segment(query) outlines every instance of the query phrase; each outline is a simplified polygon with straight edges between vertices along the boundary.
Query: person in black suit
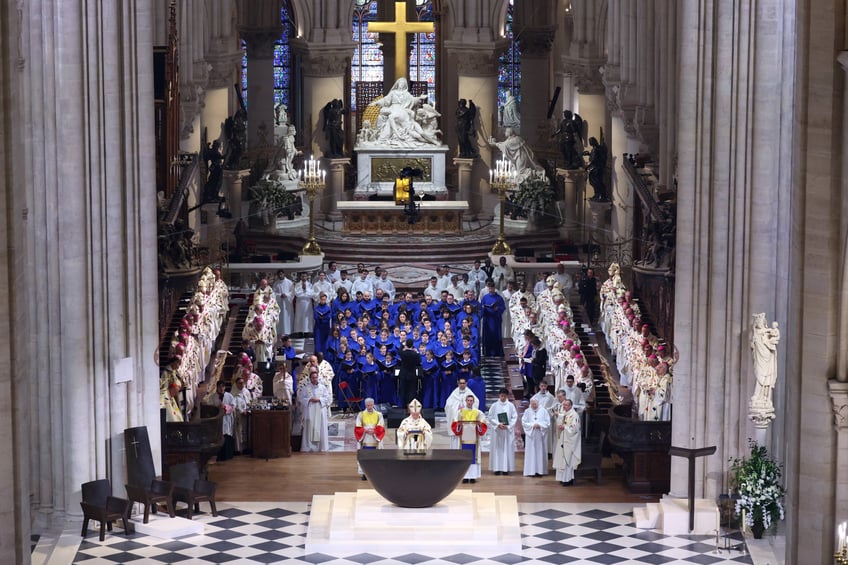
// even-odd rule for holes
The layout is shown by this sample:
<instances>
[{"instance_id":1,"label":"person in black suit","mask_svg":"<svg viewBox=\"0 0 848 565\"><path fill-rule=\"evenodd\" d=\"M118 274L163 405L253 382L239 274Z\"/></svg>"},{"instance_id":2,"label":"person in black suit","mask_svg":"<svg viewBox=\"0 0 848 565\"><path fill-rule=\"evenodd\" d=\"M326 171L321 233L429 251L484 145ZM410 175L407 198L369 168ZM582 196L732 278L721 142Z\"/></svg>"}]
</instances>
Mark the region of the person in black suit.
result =
<instances>
[{"instance_id":1,"label":"person in black suit","mask_svg":"<svg viewBox=\"0 0 848 565\"><path fill-rule=\"evenodd\" d=\"M401 406L406 406L418 395L418 386L419 370L421 363L420 354L414 349L414 341L411 339L407 339L400 354L399 366L400 396Z\"/></svg>"}]
</instances>

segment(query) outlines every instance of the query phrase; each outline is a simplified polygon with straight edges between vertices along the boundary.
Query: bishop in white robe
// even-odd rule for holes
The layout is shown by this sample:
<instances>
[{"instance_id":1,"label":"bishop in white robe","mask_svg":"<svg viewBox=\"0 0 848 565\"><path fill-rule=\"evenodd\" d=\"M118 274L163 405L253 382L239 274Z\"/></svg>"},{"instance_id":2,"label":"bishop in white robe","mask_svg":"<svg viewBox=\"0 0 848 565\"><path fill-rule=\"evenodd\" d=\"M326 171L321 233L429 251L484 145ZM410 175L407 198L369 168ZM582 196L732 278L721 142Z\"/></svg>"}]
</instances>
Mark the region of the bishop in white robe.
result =
<instances>
[{"instance_id":1,"label":"bishop in white robe","mask_svg":"<svg viewBox=\"0 0 848 565\"><path fill-rule=\"evenodd\" d=\"M421 403L417 400L413 400L409 405L409 416L402 421L397 430L396 435L397 443L399 448L405 451L412 452L420 452L425 451L429 448L432 441L432 430L430 424L421 416Z\"/></svg>"}]
</instances>

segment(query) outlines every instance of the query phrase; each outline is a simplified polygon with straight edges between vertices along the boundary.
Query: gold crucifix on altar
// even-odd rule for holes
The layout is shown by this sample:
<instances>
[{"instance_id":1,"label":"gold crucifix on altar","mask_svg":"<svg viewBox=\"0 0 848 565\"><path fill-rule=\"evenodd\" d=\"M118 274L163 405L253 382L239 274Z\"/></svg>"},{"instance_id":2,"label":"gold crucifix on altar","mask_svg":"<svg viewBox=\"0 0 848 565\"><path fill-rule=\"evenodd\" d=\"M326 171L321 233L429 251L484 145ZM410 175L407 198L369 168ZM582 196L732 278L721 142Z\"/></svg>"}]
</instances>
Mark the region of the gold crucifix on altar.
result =
<instances>
[{"instance_id":1,"label":"gold crucifix on altar","mask_svg":"<svg viewBox=\"0 0 848 565\"><path fill-rule=\"evenodd\" d=\"M395 73L394 80L403 77L407 77L407 67L408 61L406 33L431 33L435 31L434 22L409 22L406 17L406 2L398 0L395 4L395 20L390 22L368 22L368 32L391 33L395 38Z\"/></svg>"}]
</instances>

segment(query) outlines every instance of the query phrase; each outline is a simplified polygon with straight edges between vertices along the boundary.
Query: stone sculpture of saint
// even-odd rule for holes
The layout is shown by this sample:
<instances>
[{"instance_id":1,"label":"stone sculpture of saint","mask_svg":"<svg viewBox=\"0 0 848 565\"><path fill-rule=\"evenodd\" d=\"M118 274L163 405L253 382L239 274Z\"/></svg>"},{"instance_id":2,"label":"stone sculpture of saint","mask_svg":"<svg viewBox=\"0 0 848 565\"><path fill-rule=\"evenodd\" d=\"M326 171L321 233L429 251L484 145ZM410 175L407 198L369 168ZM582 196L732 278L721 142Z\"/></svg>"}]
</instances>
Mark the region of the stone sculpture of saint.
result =
<instances>
[{"instance_id":1,"label":"stone sculpture of saint","mask_svg":"<svg viewBox=\"0 0 848 565\"><path fill-rule=\"evenodd\" d=\"M754 408L765 408L773 411L772 396L777 377L776 347L780 339L780 333L777 322L773 322L770 328L766 321L765 313L759 313L753 315L753 325L751 330L750 345L752 353L756 383L750 406Z\"/></svg>"},{"instance_id":2,"label":"stone sculpture of saint","mask_svg":"<svg viewBox=\"0 0 848 565\"><path fill-rule=\"evenodd\" d=\"M475 121L477 112L477 108L473 101L468 102L464 99L459 99L458 106L456 112L456 130L459 148L459 158L473 158L479 155L476 145L477 133L476 134Z\"/></svg>"},{"instance_id":3,"label":"stone sculpture of saint","mask_svg":"<svg viewBox=\"0 0 848 565\"><path fill-rule=\"evenodd\" d=\"M578 114L574 114L568 110L563 111L563 118L560 122L558 128L553 135L557 137L565 168L568 169L578 169L584 167L584 162L581 155L584 141L583 134L583 128L584 122Z\"/></svg>"},{"instance_id":4,"label":"stone sculpture of saint","mask_svg":"<svg viewBox=\"0 0 848 565\"><path fill-rule=\"evenodd\" d=\"M504 105L502 109L502 118L501 122L504 128L512 128L515 132L519 131L520 125L520 116L518 100L513 95L511 91L507 91Z\"/></svg>"},{"instance_id":5,"label":"stone sculpture of saint","mask_svg":"<svg viewBox=\"0 0 848 565\"><path fill-rule=\"evenodd\" d=\"M528 177L533 174L544 174L544 169L536 162L534 153L523 138L515 134L511 128L505 129L505 139L501 142L497 142L494 138L490 138L489 143L497 147L502 153L504 158L511 163L517 173L517 180L519 184Z\"/></svg>"},{"instance_id":6,"label":"stone sculpture of saint","mask_svg":"<svg viewBox=\"0 0 848 565\"><path fill-rule=\"evenodd\" d=\"M589 157L589 162L587 166L588 174L588 181L594 190L594 195L589 199L598 202L609 202L609 196L605 181L607 157L607 147L603 142L599 143L596 138L592 137L588 140L592 151L585 152Z\"/></svg>"},{"instance_id":7,"label":"stone sculpture of saint","mask_svg":"<svg viewBox=\"0 0 848 565\"><path fill-rule=\"evenodd\" d=\"M335 99L327 103L323 110L324 119L323 124L323 130L326 136L328 144L328 149L324 157L333 158L344 157L344 135L342 127L344 110L343 100Z\"/></svg>"}]
</instances>

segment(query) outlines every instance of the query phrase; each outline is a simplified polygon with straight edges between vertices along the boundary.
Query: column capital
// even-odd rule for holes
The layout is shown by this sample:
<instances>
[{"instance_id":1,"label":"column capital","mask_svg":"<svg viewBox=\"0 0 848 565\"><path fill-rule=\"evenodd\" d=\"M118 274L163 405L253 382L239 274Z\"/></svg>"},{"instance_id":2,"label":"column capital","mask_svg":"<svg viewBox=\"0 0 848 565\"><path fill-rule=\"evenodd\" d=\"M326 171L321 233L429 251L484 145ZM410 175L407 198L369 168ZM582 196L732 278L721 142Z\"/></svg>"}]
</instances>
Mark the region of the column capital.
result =
<instances>
[{"instance_id":1,"label":"column capital","mask_svg":"<svg viewBox=\"0 0 848 565\"><path fill-rule=\"evenodd\" d=\"M207 88L211 89L229 87L233 79L234 73L240 64L242 56L242 51L236 48L237 44L236 40L232 36L227 38L216 38L213 43L207 55L206 60L209 65Z\"/></svg>"},{"instance_id":2,"label":"column capital","mask_svg":"<svg viewBox=\"0 0 848 565\"><path fill-rule=\"evenodd\" d=\"M522 57L541 58L550 55L556 32L556 27L550 26L548 27L526 27L521 30L517 37L521 52Z\"/></svg>"},{"instance_id":3,"label":"column capital","mask_svg":"<svg viewBox=\"0 0 848 565\"><path fill-rule=\"evenodd\" d=\"M829 394L832 402L832 411L834 418L834 428L839 433L843 432L848 433L848 382L830 380L828 383Z\"/></svg>"},{"instance_id":4,"label":"column capital","mask_svg":"<svg viewBox=\"0 0 848 565\"><path fill-rule=\"evenodd\" d=\"M498 42L485 45L475 44L471 45L466 43L445 40L444 44L449 53L455 57L459 75L466 76L483 77L496 75L498 71L498 59L501 53L509 45L506 40Z\"/></svg>"},{"instance_id":5,"label":"column capital","mask_svg":"<svg viewBox=\"0 0 848 565\"><path fill-rule=\"evenodd\" d=\"M568 57L563 57L561 62L563 71L573 77L577 88L580 94L589 95L601 95L605 93L605 87L600 70L606 61L602 59L576 59Z\"/></svg>"},{"instance_id":6,"label":"column capital","mask_svg":"<svg viewBox=\"0 0 848 565\"><path fill-rule=\"evenodd\" d=\"M302 69L304 76L313 77L330 77L343 76L350 66L354 47L353 42L342 44L324 45L309 43L300 38L289 40L293 50L301 56Z\"/></svg>"},{"instance_id":7,"label":"column capital","mask_svg":"<svg viewBox=\"0 0 848 565\"><path fill-rule=\"evenodd\" d=\"M240 37L245 41L247 49L248 58L268 59L273 57L274 48L276 41L280 39L282 35L282 30L280 27L268 28L259 28L239 27Z\"/></svg>"}]
</instances>

